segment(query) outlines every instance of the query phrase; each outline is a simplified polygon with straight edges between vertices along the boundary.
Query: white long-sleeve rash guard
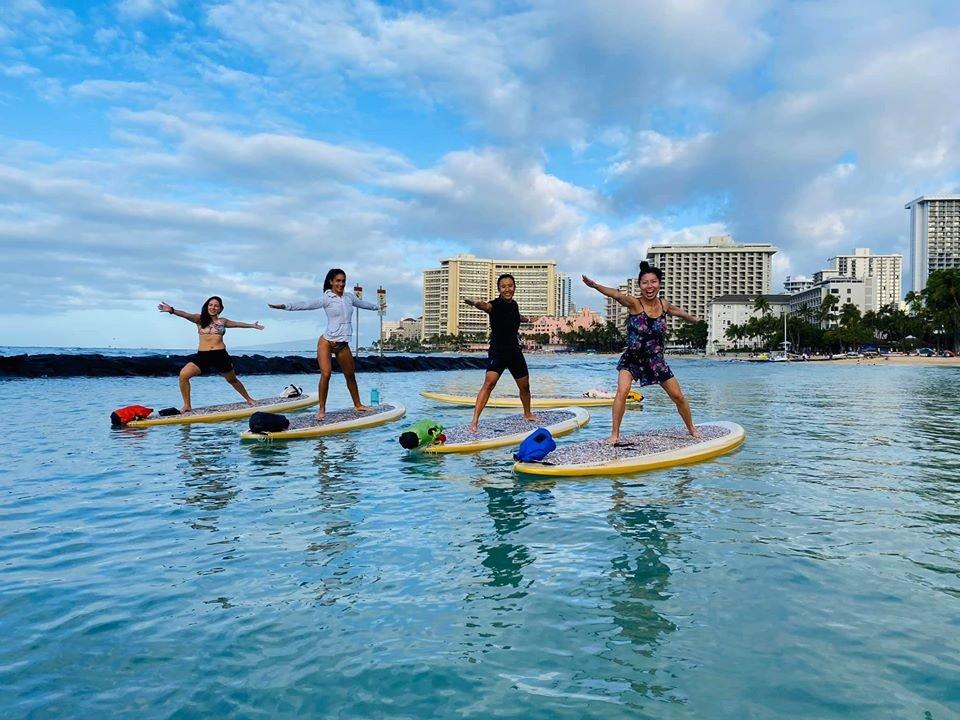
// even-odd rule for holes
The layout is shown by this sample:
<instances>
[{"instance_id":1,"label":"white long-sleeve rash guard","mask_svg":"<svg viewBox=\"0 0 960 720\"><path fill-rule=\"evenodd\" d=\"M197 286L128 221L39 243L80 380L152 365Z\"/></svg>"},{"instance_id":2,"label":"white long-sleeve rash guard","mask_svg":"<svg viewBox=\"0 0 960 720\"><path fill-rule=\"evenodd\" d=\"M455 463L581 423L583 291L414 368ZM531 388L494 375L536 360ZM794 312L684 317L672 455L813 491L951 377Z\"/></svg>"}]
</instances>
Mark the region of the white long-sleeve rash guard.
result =
<instances>
[{"instance_id":1,"label":"white long-sleeve rash guard","mask_svg":"<svg viewBox=\"0 0 960 720\"><path fill-rule=\"evenodd\" d=\"M378 310L379 306L375 303L363 300L359 300L351 293L345 292L340 297L331 290L327 290L319 299L285 304L283 309L290 311L312 310L321 308L325 310L327 318L327 327L323 334L326 339L332 342L350 342L353 333L352 322L353 308L357 307L369 310Z\"/></svg>"}]
</instances>

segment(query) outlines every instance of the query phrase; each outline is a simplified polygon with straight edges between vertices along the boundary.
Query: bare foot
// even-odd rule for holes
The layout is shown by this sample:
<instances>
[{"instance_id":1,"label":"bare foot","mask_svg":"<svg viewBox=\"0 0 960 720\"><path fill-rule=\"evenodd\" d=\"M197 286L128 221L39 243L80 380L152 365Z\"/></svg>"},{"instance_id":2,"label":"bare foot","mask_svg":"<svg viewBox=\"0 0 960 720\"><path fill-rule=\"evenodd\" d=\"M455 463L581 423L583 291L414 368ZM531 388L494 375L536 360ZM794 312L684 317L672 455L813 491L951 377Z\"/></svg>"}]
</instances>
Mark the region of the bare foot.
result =
<instances>
[{"instance_id":1,"label":"bare foot","mask_svg":"<svg viewBox=\"0 0 960 720\"><path fill-rule=\"evenodd\" d=\"M618 444L620 440L619 435L611 435L607 442L612 446L614 446Z\"/></svg>"},{"instance_id":2,"label":"bare foot","mask_svg":"<svg viewBox=\"0 0 960 720\"><path fill-rule=\"evenodd\" d=\"M363 413L364 412L372 412L373 408L369 406L367 406L360 404L362 405L356 405L355 407L355 411Z\"/></svg>"},{"instance_id":3,"label":"bare foot","mask_svg":"<svg viewBox=\"0 0 960 720\"><path fill-rule=\"evenodd\" d=\"M317 412L316 419L321 422L325 419L325 410L322 410L322 409Z\"/></svg>"},{"instance_id":4,"label":"bare foot","mask_svg":"<svg viewBox=\"0 0 960 720\"><path fill-rule=\"evenodd\" d=\"M192 407L188 405L184 405L181 409L181 413L191 412L192 411Z\"/></svg>"},{"instance_id":5,"label":"bare foot","mask_svg":"<svg viewBox=\"0 0 960 720\"><path fill-rule=\"evenodd\" d=\"M694 428L693 429L689 431L689 432L691 436L692 437L696 439L700 439L702 436L698 429Z\"/></svg>"},{"instance_id":6,"label":"bare foot","mask_svg":"<svg viewBox=\"0 0 960 720\"><path fill-rule=\"evenodd\" d=\"M479 430L478 426L476 423L472 423L468 425L468 431L475 433Z\"/></svg>"},{"instance_id":7,"label":"bare foot","mask_svg":"<svg viewBox=\"0 0 960 720\"><path fill-rule=\"evenodd\" d=\"M537 422L538 418L534 415L532 414L528 414L530 415L524 415L524 419L530 422Z\"/></svg>"},{"instance_id":8,"label":"bare foot","mask_svg":"<svg viewBox=\"0 0 960 720\"><path fill-rule=\"evenodd\" d=\"M252 399L247 399L245 400L248 406L252 407L256 405L256 401Z\"/></svg>"}]
</instances>

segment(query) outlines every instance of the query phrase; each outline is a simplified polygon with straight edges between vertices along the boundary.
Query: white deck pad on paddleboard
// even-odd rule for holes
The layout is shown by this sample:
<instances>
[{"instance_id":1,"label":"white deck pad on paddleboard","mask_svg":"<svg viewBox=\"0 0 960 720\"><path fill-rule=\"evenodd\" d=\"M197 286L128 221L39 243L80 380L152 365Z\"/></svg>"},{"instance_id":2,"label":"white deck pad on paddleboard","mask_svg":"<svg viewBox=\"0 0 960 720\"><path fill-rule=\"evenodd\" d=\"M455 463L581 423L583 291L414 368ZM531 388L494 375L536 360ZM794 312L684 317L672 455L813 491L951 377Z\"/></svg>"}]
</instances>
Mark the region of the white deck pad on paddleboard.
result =
<instances>
[{"instance_id":1,"label":"white deck pad on paddleboard","mask_svg":"<svg viewBox=\"0 0 960 720\"><path fill-rule=\"evenodd\" d=\"M397 403L377 405L368 412L357 411L354 407L327 411L323 420L318 421L314 412L302 414L289 418L290 424L287 430L267 433L256 433L248 431L241 434L243 440L275 440L302 439L340 433L382 425L402 417L405 413L405 407Z\"/></svg>"},{"instance_id":2,"label":"white deck pad on paddleboard","mask_svg":"<svg viewBox=\"0 0 960 720\"><path fill-rule=\"evenodd\" d=\"M590 418L589 413L580 408L571 407L557 410L538 410L533 413L538 418L534 421L528 421L520 414L496 417L492 416L480 421L476 432L471 431L467 424L444 428L445 442L419 448L423 452L436 453L471 452L519 444L525 438L540 427L545 427L555 436L565 435L588 423Z\"/></svg>"},{"instance_id":3,"label":"white deck pad on paddleboard","mask_svg":"<svg viewBox=\"0 0 960 720\"><path fill-rule=\"evenodd\" d=\"M593 407L607 407L612 406L614 401L613 397L590 397L572 394L559 396L543 397L532 396L531 403L531 408ZM473 395L456 395L430 391L421 391L421 397L443 403L467 406L474 406L477 397ZM518 396L491 396L486 406L494 408L522 408L522 402ZM636 405L643 401L642 394L639 399L628 400L627 405Z\"/></svg>"},{"instance_id":4,"label":"white deck pad on paddleboard","mask_svg":"<svg viewBox=\"0 0 960 720\"><path fill-rule=\"evenodd\" d=\"M155 412L148 419L128 422L127 427L146 427L158 425L220 422L245 418L256 412L269 412L280 413L310 406L318 402L318 395L314 394L306 394L293 398L281 396L256 400L254 405L248 405L246 401L201 407L183 413L161 417Z\"/></svg>"},{"instance_id":5,"label":"white deck pad on paddleboard","mask_svg":"<svg viewBox=\"0 0 960 720\"><path fill-rule=\"evenodd\" d=\"M738 447L745 439L743 428L735 423L718 422L697 425L702 438L692 438L684 427L658 429L621 437L620 443L612 447L606 439L560 445L539 463L517 463L514 468L519 472L542 475L599 475L631 473L698 462L719 456Z\"/></svg>"}]
</instances>

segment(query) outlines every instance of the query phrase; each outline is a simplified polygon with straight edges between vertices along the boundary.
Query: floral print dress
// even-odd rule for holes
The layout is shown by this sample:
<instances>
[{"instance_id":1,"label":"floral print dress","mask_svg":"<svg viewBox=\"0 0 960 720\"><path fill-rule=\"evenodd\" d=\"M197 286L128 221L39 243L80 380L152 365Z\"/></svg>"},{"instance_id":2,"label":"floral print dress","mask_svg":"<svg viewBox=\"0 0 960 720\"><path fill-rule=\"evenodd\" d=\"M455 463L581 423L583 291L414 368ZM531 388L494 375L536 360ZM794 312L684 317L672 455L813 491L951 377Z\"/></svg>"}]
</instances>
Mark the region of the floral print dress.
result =
<instances>
[{"instance_id":1,"label":"floral print dress","mask_svg":"<svg viewBox=\"0 0 960 720\"><path fill-rule=\"evenodd\" d=\"M666 334L666 313L661 300L662 313L653 319L644 312L628 315L627 326L627 347L617 365L617 370L629 370L635 382L643 386L662 383L674 376L664 357L664 342Z\"/></svg>"}]
</instances>

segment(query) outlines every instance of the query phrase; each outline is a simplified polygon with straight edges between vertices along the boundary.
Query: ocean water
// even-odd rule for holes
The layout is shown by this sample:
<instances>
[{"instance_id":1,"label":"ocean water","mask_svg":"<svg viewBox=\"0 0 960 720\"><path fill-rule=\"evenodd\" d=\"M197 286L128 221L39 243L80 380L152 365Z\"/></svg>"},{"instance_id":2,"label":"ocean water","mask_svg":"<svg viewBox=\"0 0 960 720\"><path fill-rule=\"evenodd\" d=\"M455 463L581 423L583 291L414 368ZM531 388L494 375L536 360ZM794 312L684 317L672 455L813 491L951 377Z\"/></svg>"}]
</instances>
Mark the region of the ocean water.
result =
<instances>
[{"instance_id":1,"label":"ocean water","mask_svg":"<svg viewBox=\"0 0 960 720\"><path fill-rule=\"evenodd\" d=\"M435 718L956 718L960 709L960 371L942 368L676 361L672 365L700 421L730 419L746 427L746 445L711 462L636 476L550 480L516 477L506 449L467 456L408 457L396 442L405 422L431 416L449 424L468 421L469 409L433 405L418 396L420 389L475 393L482 376L476 371L358 376L364 398L377 386L384 400L406 403L408 417L393 425L329 438L272 445L239 443L243 423L113 430L108 412L137 401L161 408L179 402L175 377L0 381L0 573L0 716L6 718ZM529 357L535 393L577 391L613 385L615 357ZM644 410L627 412L624 432L679 424L674 408L659 388L647 388ZM232 390L218 377L194 381L194 404L232 401ZM314 384L309 376L256 376L244 380L255 397L273 394L288 383ZM586 429L559 442L605 436L610 414L601 408ZM341 376L332 378L331 409L347 398Z\"/></svg>"}]
</instances>

